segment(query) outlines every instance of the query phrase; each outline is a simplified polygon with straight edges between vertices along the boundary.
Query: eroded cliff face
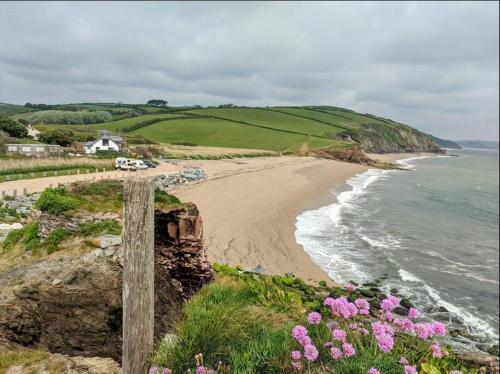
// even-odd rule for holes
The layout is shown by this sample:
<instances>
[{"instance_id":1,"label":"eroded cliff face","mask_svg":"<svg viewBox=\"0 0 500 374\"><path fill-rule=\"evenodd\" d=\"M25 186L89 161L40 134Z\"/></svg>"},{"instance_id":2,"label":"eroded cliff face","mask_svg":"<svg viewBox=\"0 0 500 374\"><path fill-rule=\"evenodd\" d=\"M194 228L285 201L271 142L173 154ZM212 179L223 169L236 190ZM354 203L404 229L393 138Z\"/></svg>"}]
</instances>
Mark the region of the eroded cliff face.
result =
<instances>
[{"instance_id":1,"label":"eroded cliff face","mask_svg":"<svg viewBox=\"0 0 500 374\"><path fill-rule=\"evenodd\" d=\"M77 251L57 253L0 273L0 349L16 350L27 347L75 356L91 356L110 357L120 363L122 343L122 272L123 258L121 245L104 250L96 249L83 255ZM169 212L156 211L155 242L155 338L160 339L177 325L182 314L183 300L214 277L210 265L207 261L202 239L202 221L195 206L191 204L187 208Z\"/></svg>"},{"instance_id":2,"label":"eroded cliff face","mask_svg":"<svg viewBox=\"0 0 500 374\"><path fill-rule=\"evenodd\" d=\"M442 153L444 152L431 136L416 130L408 126L398 124L384 125L375 123L363 125L360 129L347 131L341 135L356 142L367 152L374 153L391 153L414 152L421 152Z\"/></svg>"}]
</instances>

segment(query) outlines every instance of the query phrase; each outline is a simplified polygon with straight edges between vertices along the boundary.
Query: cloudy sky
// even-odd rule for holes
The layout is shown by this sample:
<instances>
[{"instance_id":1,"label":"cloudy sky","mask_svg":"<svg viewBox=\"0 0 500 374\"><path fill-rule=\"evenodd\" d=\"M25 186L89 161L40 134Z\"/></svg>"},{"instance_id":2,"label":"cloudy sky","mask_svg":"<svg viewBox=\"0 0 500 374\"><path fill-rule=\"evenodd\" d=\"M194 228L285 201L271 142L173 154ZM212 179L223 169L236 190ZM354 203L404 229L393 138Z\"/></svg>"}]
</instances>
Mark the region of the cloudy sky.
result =
<instances>
[{"instance_id":1,"label":"cloudy sky","mask_svg":"<svg viewBox=\"0 0 500 374\"><path fill-rule=\"evenodd\" d=\"M451 139L498 139L499 115L499 2L388 3L270 2L221 3L131 2L55 2L51 3L1 2L0 10L0 102L20 103L117 102L141 103L151 98L165 98L172 105L216 105L229 102L242 105L304 105L317 104L341 106L398 120L435 135Z\"/></svg>"}]
</instances>

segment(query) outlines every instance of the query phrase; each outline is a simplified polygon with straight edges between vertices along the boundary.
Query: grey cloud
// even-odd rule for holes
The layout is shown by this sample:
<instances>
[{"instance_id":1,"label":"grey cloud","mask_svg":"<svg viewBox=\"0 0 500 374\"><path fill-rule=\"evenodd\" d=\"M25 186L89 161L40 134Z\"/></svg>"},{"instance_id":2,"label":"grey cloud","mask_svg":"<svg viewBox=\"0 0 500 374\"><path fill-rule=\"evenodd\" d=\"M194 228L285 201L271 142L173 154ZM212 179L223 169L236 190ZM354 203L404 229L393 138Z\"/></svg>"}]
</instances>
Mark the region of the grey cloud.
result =
<instances>
[{"instance_id":1,"label":"grey cloud","mask_svg":"<svg viewBox=\"0 0 500 374\"><path fill-rule=\"evenodd\" d=\"M153 97L165 97L174 105L200 104L213 105L228 102L244 105L297 105L320 104L342 106L408 123L422 130L447 138L498 138L498 41L498 3L458 2L427 3L407 2L342 2L216 2L1 2L0 10L0 101L22 103L27 101L48 103L98 101L144 102Z\"/></svg>"}]
</instances>

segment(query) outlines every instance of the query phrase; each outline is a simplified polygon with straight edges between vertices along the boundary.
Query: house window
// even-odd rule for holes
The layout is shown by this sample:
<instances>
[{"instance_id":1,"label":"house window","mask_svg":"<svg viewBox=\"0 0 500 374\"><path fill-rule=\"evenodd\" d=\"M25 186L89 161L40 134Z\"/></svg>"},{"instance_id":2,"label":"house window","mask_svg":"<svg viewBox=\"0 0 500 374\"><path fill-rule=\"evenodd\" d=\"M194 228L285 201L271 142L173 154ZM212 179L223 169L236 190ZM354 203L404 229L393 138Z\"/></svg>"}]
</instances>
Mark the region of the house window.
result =
<instances>
[{"instance_id":1,"label":"house window","mask_svg":"<svg viewBox=\"0 0 500 374\"><path fill-rule=\"evenodd\" d=\"M8 151L12 151L13 152L17 151L17 146L8 146Z\"/></svg>"},{"instance_id":2,"label":"house window","mask_svg":"<svg viewBox=\"0 0 500 374\"><path fill-rule=\"evenodd\" d=\"M22 151L25 152L29 152L27 153L31 152L31 147L22 147Z\"/></svg>"},{"instance_id":3,"label":"house window","mask_svg":"<svg viewBox=\"0 0 500 374\"><path fill-rule=\"evenodd\" d=\"M109 146L109 139L102 139L102 145L105 146Z\"/></svg>"},{"instance_id":4,"label":"house window","mask_svg":"<svg viewBox=\"0 0 500 374\"><path fill-rule=\"evenodd\" d=\"M45 151L45 148L43 147L36 147L36 152L40 153Z\"/></svg>"},{"instance_id":5,"label":"house window","mask_svg":"<svg viewBox=\"0 0 500 374\"><path fill-rule=\"evenodd\" d=\"M99 150L100 148L101 147L96 147L96 150Z\"/></svg>"}]
</instances>

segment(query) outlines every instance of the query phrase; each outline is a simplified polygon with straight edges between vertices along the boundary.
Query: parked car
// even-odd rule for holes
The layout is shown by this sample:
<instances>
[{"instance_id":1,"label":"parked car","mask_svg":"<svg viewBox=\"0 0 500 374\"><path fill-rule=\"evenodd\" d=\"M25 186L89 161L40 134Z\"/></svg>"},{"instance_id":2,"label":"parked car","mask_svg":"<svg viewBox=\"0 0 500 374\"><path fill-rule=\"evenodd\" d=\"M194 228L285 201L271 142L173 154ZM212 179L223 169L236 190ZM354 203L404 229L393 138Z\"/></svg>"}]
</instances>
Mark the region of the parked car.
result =
<instances>
[{"instance_id":1,"label":"parked car","mask_svg":"<svg viewBox=\"0 0 500 374\"><path fill-rule=\"evenodd\" d=\"M137 168L135 162L137 160L122 157L118 157L115 161L115 168L121 170L128 170L135 171Z\"/></svg>"},{"instance_id":2,"label":"parked car","mask_svg":"<svg viewBox=\"0 0 500 374\"><path fill-rule=\"evenodd\" d=\"M142 160L135 160L134 163L137 170L141 170L148 169L148 167L144 161Z\"/></svg>"},{"instance_id":3,"label":"parked car","mask_svg":"<svg viewBox=\"0 0 500 374\"><path fill-rule=\"evenodd\" d=\"M156 168L158 164L158 162L150 160L143 160L144 163L150 168Z\"/></svg>"}]
</instances>

